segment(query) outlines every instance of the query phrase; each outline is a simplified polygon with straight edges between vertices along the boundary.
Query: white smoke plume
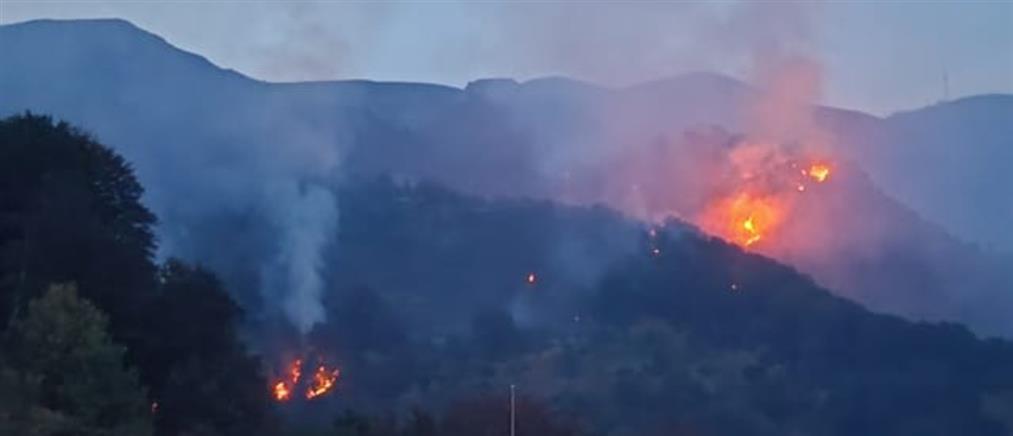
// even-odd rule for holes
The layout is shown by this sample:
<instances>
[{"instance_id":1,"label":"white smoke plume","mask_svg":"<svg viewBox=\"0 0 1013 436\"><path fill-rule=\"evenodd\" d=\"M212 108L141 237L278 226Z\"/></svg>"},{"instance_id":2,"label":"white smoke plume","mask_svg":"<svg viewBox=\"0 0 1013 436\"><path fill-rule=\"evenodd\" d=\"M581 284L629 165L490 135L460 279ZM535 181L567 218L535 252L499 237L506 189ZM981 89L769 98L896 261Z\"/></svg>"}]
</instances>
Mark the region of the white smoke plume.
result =
<instances>
[{"instance_id":1,"label":"white smoke plume","mask_svg":"<svg viewBox=\"0 0 1013 436\"><path fill-rule=\"evenodd\" d=\"M281 303L283 312L301 332L306 333L316 324L324 320L325 315L321 300L324 283L322 276L324 250L333 239L336 232L338 216L337 202L331 191L318 185L285 181L268 187L267 197L274 203L269 205L274 226L279 230L277 255L271 264L263 270L262 284L264 296L273 297Z\"/></svg>"}]
</instances>

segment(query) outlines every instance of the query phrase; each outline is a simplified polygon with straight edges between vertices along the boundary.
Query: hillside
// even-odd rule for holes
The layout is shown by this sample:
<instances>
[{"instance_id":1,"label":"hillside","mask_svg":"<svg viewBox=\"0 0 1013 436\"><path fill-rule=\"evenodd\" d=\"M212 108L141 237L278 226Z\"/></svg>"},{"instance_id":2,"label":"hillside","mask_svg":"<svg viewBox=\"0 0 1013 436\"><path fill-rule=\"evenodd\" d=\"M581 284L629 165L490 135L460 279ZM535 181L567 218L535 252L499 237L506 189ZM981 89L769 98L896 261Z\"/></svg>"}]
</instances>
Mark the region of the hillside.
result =
<instances>
[{"instance_id":1,"label":"hillside","mask_svg":"<svg viewBox=\"0 0 1013 436\"><path fill-rule=\"evenodd\" d=\"M339 357L345 375L341 396L332 398L331 406L367 410L420 404L442 407L471 392L496 392L511 384L602 433L661 434L676 428L703 434L838 434L842 435L1001 434L1005 432L982 406L1013 388L1008 366L1013 363L1013 347L1006 341L981 341L959 325L916 323L873 313L829 293L791 268L741 250L676 221L654 228L603 209L560 206L545 202L475 199L431 186L403 186L384 179L348 183L339 196L344 212L342 229L328 262L337 266L327 294L328 321L314 329L309 346ZM292 349L297 340L273 343L274 350Z\"/></svg>"},{"instance_id":2,"label":"hillside","mask_svg":"<svg viewBox=\"0 0 1013 436\"><path fill-rule=\"evenodd\" d=\"M879 145L878 152L869 156L867 164L883 186L890 186L893 192L913 207L964 237L983 246L1013 253L1013 234L1001 230L1013 217L1013 202L1006 200L1013 197L1007 178L1013 167L1013 95L982 95L941 103L922 109L895 114L886 119L889 135ZM904 172L888 171L888 167L905 168Z\"/></svg>"},{"instance_id":3,"label":"hillside","mask_svg":"<svg viewBox=\"0 0 1013 436\"><path fill-rule=\"evenodd\" d=\"M234 288L249 289L243 304L263 308L259 300L277 298L279 285L301 259L317 259L331 239L343 206L327 194L350 178L389 175L398 180L431 181L471 195L538 198L585 205L603 203L644 219L661 210L689 218L700 210L686 201L717 178L698 174L699 163L682 152L687 132L715 126L731 138L740 133L743 101L754 92L747 84L709 73L691 74L616 90L559 77L519 83L509 80L477 81L464 89L428 84L345 81L277 84L261 82L217 66L121 20L41 21L0 26L0 51L11 60L0 71L0 115L32 110L82 125L131 161L147 191L143 200L159 217L160 257L175 255L209 264ZM832 108L818 108L816 118L840 140L836 149L849 189L829 190L826 212L814 212L802 228L842 229L829 245L807 245L805 250L758 251L792 264L835 292L873 308L918 319L957 320L985 335L1010 335L1006 293L1013 278L991 246L973 247L953 235L980 242L985 235L1004 235L1010 184L1000 180L1010 159L998 159L1007 141L1002 118L1009 98L988 96L883 119ZM630 155L658 164L659 171L614 172L613 164L631 160ZM955 138L974 138L976 148L947 146ZM873 236L863 238L858 223L876 223ZM632 189L652 185L665 187L648 196ZM966 192L984 192L996 202L980 202ZM981 178L966 177L975 168L990 168ZM805 234L787 231L785 240L802 240ZM987 100L987 114L972 108ZM922 153L921 143L939 152ZM1000 249L1003 238L989 238ZM319 275L334 274L325 266Z\"/></svg>"}]
</instances>

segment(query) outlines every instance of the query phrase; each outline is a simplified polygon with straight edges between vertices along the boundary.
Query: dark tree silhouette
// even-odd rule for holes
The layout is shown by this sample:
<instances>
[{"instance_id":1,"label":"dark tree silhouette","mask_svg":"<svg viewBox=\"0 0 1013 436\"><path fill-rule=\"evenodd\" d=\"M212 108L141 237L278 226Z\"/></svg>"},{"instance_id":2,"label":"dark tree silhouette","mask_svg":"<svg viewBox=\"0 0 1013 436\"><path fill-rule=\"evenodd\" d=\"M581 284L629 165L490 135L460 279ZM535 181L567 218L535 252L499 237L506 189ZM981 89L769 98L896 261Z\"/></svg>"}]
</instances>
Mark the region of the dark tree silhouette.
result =
<instances>
[{"instance_id":1,"label":"dark tree silhouette","mask_svg":"<svg viewBox=\"0 0 1013 436\"><path fill-rule=\"evenodd\" d=\"M6 322L30 299L40 294L50 282L75 282L82 296L92 301L109 315L113 337L129 346L137 340L139 319L137 309L153 289L154 268L152 254L155 245L151 227L156 219L140 202L143 190L124 159L109 149L65 123L55 123L49 117L26 114L0 120L0 321Z\"/></svg>"},{"instance_id":2,"label":"dark tree silhouette","mask_svg":"<svg viewBox=\"0 0 1013 436\"><path fill-rule=\"evenodd\" d=\"M235 329L241 320L242 312L228 296L215 276L207 271L170 258L161 269L159 276L160 290L149 306L148 342L143 345L144 366L149 370L145 375L152 392L152 398L160 404L155 418L157 434L170 435L206 432L223 436L269 434L276 430L266 390L267 383L260 372L258 360L249 356Z\"/></svg>"},{"instance_id":3,"label":"dark tree silhouette","mask_svg":"<svg viewBox=\"0 0 1013 436\"><path fill-rule=\"evenodd\" d=\"M0 416L0 428L6 427L18 434L34 433L45 427L43 434L130 436L152 434L149 407L135 371L125 367L124 348L112 342L106 330L107 319L95 306L79 298L73 286L53 286L45 295L30 302L23 316L16 320L12 327L9 362L14 371L15 386L21 387L21 403L6 420Z\"/></svg>"}]
</instances>

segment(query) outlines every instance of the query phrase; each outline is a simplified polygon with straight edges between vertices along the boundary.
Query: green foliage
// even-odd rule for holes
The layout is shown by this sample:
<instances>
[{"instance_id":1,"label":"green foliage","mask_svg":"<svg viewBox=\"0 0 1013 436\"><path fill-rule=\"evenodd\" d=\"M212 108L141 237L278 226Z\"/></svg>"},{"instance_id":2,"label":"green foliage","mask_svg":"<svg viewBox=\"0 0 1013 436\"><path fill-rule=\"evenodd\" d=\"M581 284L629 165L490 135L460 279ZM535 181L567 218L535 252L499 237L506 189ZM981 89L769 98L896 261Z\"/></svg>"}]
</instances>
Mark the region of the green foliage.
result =
<instances>
[{"instance_id":1,"label":"green foliage","mask_svg":"<svg viewBox=\"0 0 1013 436\"><path fill-rule=\"evenodd\" d=\"M14 425L27 427L35 434L66 434L104 436L134 436L151 434L150 410L134 371L124 367L124 348L113 343L108 334L106 317L92 304L79 298L73 286L53 286L44 296L30 302L24 317L17 319L12 328L9 360L12 369L4 372L4 381L23 397L10 418Z\"/></svg>"},{"instance_id":2,"label":"green foliage","mask_svg":"<svg viewBox=\"0 0 1013 436\"><path fill-rule=\"evenodd\" d=\"M127 357L159 405L155 419L156 433L175 436L182 433L221 435L270 433L273 429L258 360L248 355L236 332L241 314L212 273L171 260L159 271L151 259L155 245L152 228L156 218L140 203L143 190L126 161L116 153L65 123L55 123L49 117L26 114L0 120L0 325L5 326L51 283L75 282L81 295L108 316L108 327L113 341L127 345ZM75 365L75 356L51 352L42 342L43 338L34 337L20 348L24 367L34 358L33 367L59 374L60 365ZM23 374L5 381L29 398L37 390L42 400L56 376L36 380ZM81 329L84 338L96 342L95 330ZM78 320L84 327L95 320L83 318ZM65 409L42 408L61 415ZM122 401L112 397L102 401Z\"/></svg>"},{"instance_id":3,"label":"green foliage","mask_svg":"<svg viewBox=\"0 0 1013 436\"><path fill-rule=\"evenodd\" d=\"M4 434L32 436L47 436L56 434L60 431L70 428L70 422L64 415L42 405L39 391L40 377L36 375L31 375L0 365L0 434Z\"/></svg>"},{"instance_id":4,"label":"green foliage","mask_svg":"<svg viewBox=\"0 0 1013 436\"><path fill-rule=\"evenodd\" d=\"M593 430L620 434L773 435L794 434L839 435L1004 434L1005 410L992 394L1013 389L1013 348L1008 341L980 340L959 325L918 323L871 313L856 304L833 295L790 268L708 237L679 222L668 223L651 236L642 226L596 210L525 201L468 198L425 185L400 185L384 181L344 186L341 233L336 254L331 311L313 343L321 347L361 340L372 345L340 349L346 377L339 390L341 398L362 407L422 403L439 409L468 394L518 385L522 392L545 400L555 411L580 416ZM378 347L373 332L377 320L401 320L406 339ZM343 295L359 284L373 288L386 305L365 304L350 309ZM367 328L334 320L339 308L364 312L355 315ZM535 287L522 282L528 271L539 272ZM587 272L585 284L571 279Z\"/></svg>"},{"instance_id":5,"label":"green foliage","mask_svg":"<svg viewBox=\"0 0 1013 436\"><path fill-rule=\"evenodd\" d=\"M75 282L83 297L95 303L109 315L113 337L129 346L139 334L136 307L153 288L154 267L151 258L155 245L151 227L156 219L139 201L143 192L130 167L122 157L65 123L55 123L49 117L26 114L0 120L0 321L4 326L27 301L41 294L50 283Z\"/></svg>"},{"instance_id":6,"label":"green foliage","mask_svg":"<svg viewBox=\"0 0 1013 436\"><path fill-rule=\"evenodd\" d=\"M510 416L510 403L508 397L501 395L480 395L463 398L449 407L440 415L435 416L416 408L406 419L399 420L372 416L347 410L333 422L333 430L327 436L509 436ZM515 400L516 429L517 435L558 436L576 436L585 434L574 424L560 417L543 404L521 396Z\"/></svg>"},{"instance_id":7,"label":"green foliage","mask_svg":"<svg viewBox=\"0 0 1013 436\"><path fill-rule=\"evenodd\" d=\"M275 430L266 389L267 383L260 373L258 360L250 356L237 335L236 326L240 322L241 312L228 296L215 276L205 270L170 259L159 272L160 292L149 306L148 341L143 346L144 364L149 370L146 378L154 397L159 403L159 412L156 416L157 433L168 435L184 434L239 435L271 434Z\"/></svg>"},{"instance_id":8,"label":"green foliage","mask_svg":"<svg viewBox=\"0 0 1013 436\"><path fill-rule=\"evenodd\" d=\"M407 421L346 414L328 434L366 436L469 436L504 433L503 387L514 384L543 403L520 399L519 434L572 435L578 427L558 418L578 413L596 430L629 434L872 435L1003 434L1010 424L1009 392L1013 392L1013 347L1006 341L980 341L961 326L920 324L869 313L857 305L834 297L791 269L708 238L675 222L638 247L644 228L603 209L566 208L542 202L474 200L428 185L401 187L388 181L343 189L342 233L331 260L328 318L307 340L325 352L336 352L344 374L337 396L309 405L323 412L336 403L376 407L420 403L445 412L438 417L417 413ZM237 337L242 315L214 274L172 259L157 270L151 259L153 218L139 202L142 189L121 157L75 130L44 117L26 115L0 121L0 322L14 322L0 362L0 434L53 435L145 434L151 418L135 376L123 367L127 357L159 406L153 420L158 436L274 434L277 429L259 365ZM89 305L61 287L37 299L50 283L75 282ZM539 272L537 285L522 280L530 270ZM472 399L469 394L491 391L499 394Z\"/></svg>"}]
</instances>

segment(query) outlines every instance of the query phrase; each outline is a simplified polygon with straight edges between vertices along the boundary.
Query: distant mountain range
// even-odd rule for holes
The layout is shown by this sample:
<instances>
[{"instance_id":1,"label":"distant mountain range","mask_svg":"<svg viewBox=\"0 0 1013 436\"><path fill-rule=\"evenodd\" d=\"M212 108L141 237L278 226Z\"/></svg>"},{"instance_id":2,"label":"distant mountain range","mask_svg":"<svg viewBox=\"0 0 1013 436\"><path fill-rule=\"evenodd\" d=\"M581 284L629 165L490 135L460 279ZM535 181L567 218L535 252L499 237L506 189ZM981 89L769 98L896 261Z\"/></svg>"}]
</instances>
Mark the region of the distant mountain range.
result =
<instances>
[{"instance_id":1,"label":"distant mountain range","mask_svg":"<svg viewBox=\"0 0 1013 436\"><path fill-rule=\"evenodd\" d=\"M48 113L86 128L131 160L148 191L146 201L162 220L160 235L164 252L213 262L224 248L210 247L200 232L209 220L262 212L271 208L280 186L336 186L343 178L387 174L408 180L433 180L467 193L572 200L562 187L574 172L595 168L612 159L616 150L668 141L700 126L717 126L729 132L742 132L742 102L755 92L749 85L717 74L697 73L616 89L563 78L545 78L519 83L510 79L476 80L463 89L431 84L350 81L266 83L214 65L202 57L177 49L161 38L122 20L38 21L0 26L0 116L25 111ZM818 107L815 118L838 139L834 150L855 163L854 172L861 195L839 199L861 203L853 209L838 207L839 213L855 213L852 231L861 231L863 225L884 221L885 249L827 267L804 256L785 259L834 288L876 309L917 317L959 319L987 333L1013 333L1013 326L1005 316L1012 280L998 251L1013 252L1013 184L1006 180L1013 166L1013 95L970 97L884 118L828 107ZM599 202L597 179L588 176L575 198Z\"/></svg>"}]
</instances>

